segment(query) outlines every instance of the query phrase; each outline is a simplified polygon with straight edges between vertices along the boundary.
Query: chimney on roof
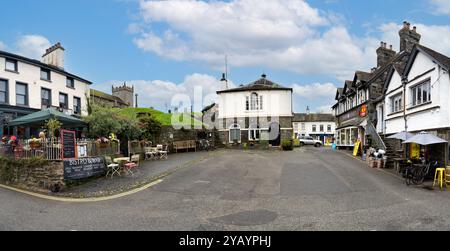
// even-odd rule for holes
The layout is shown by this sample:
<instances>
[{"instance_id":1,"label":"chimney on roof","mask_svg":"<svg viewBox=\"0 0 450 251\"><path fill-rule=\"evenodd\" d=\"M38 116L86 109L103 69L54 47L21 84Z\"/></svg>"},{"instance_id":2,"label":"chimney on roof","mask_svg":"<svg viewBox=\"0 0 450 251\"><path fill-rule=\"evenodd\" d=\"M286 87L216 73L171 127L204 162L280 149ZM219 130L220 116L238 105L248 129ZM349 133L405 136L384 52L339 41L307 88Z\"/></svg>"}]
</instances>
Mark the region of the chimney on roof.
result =
<instances>
[{"instance_id":1,"label":"chimney on roof","mask_svg":"<svg viewBox=\"0 0 450 251\"><path fill-rule=\"evenodd\" d=\"M381 43L380 41L380 46L377 50L377 68L386 65L396 54L396 52L392 49L392 45L388 48L386 43L382 41Z\"/></svg>"},{"instance_id":2,"label":"chimney on roof","mask_svg":"<svg viewBox=\"0 0 450 251\"><path fill-rule=\"evenodd\" d=\"M306 113L308 115L310 115L310 110L309 106L307 106Z\"/></svg>"},{"instance_id":3,"label":"chimney on roof","mask_svg":"<svg viewBox=\"0 0 450 251\"><path fill-rule=\"evenodd\" d=\"M64 52L65 50L61 45L58 41L58 43L54 45L47 49L45 53L42 57L42 62L49 65L64 69Z\"/></svg>"},{"instance_id":4,"label":"chimney on roof","mask_svg":"<svg viewBox=\"0 0 450 251\"><path fill-rule=\"evenodd\" d=\"M405 20L403 27L399 32L400 40L400 51L405 51L410 53L415 44L419 44L421 39L421 35L417 32L417 28L415 25L411 30L411 24L406 21Z\"/></svg>"},{"instance_id":5,"label":"chimney on roof","mask_svg":"<svg viewBox=\"0 0 450 251\"><path fill-rule=\"evenodd\" d=\"M267 76L264 72L261 77L265 79L267 78Z\"/></svg>"}]
</instances>

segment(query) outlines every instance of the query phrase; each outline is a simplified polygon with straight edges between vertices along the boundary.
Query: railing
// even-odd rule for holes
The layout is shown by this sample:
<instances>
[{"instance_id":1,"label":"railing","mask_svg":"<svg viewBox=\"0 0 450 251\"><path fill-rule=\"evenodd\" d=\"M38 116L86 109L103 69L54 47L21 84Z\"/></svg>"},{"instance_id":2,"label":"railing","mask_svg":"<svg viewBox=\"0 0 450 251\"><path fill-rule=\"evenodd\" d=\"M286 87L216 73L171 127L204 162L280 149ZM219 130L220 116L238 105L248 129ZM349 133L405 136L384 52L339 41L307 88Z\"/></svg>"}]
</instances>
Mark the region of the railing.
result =
<instances>
[{"instance_id":1,"label":"railing","mask_svg":"<svg viewBox=\"0 0 450 251\"><path fill-rule=\"evenodd\" d=\"M376 145L384 150L386 150L387 149L385 144L382 138L381 138L372 122L369 120L367 120L366 133L371 136L372 140L375 142L375 146Z\"/></svg>"},{"instance_id":2,"label":"railing","mask_svg":"<svg viewBox=\"0 0 450 251\"><path fill-rule=\"evenodd\" d=\"M11 144L0 143L0 156L17 158L29 158L40 157L47 160L54 161L58 161L62 160L61 140L57 137L52 139L26 140L19 140L15 143ZM77 156L81 158L86 157L92 157L117 154L120 154L120 142L116 141L113 141L103 144L91 139L76 139L77 147Z\"/></svg>"}]
</instances>

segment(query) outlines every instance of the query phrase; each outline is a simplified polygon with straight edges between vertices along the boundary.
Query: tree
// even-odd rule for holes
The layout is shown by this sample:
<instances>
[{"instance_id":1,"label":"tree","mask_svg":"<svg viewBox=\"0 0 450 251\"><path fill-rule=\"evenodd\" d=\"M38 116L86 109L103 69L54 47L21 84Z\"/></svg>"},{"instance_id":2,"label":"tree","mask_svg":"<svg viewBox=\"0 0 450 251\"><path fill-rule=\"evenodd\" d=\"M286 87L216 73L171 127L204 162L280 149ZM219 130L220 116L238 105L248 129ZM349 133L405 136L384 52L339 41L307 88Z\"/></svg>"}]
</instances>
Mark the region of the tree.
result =
<instances>
[{"instance_id":1,"label":"tree","mask_svg":"<svg viewBox=\"0 0 450 251\"><path fill-rule=\"evenodd\" d=\"M161 132L162 128L162 124L151 116L141 117L140 120L142 131L142 137L145 139L153 141L153 142L156 141L157 136L159 136Z\"/></svg>"},{"instance_id":2,"label":"tree","mask_svg":"<svg viewBox=\"0 0 450 251\"><path fill-rule=\"evenodd\" d=\"M45 128L47 129L49 138L54 138L55 136L55 132L61 128L62 127L62 123L56 119L52 119L54 118L47 120L45 124Z\"/></svg>"},{"instance_id":3,"label":"tree","mask_svg":"<svg viewBox=\"0 0 450 251\"><path fill-rule=\"evenodd\" d=\"M99 106L93 104L91 108L93 112L88 116L84 118L85 122L89 124L89 136L94 138L99 137L109 137L110 133L119 134L121 128L121 124L119 120L119 115L112 109Z\"/></svg>"}]
</instances>

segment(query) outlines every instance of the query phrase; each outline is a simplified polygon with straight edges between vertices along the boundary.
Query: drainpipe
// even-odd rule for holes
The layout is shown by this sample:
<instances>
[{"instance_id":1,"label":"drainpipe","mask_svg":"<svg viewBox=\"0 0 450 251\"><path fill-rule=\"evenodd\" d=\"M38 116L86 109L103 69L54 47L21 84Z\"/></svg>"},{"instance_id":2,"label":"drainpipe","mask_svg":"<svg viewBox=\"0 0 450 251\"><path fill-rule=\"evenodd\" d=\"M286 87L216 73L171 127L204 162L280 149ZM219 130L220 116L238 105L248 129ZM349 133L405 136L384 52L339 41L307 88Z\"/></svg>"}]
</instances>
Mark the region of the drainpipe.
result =
<instances>
[{"instance_id":1,"label":"drainpipe","mask_svg":"<svg viewBox=\"0 0 450 251\"><path fill-rule=\"evenodd\" d=\"M405 130L405 133L408 132L407 118L406 115L406 86L408 82L407 76L403 76L402 78L403 92L403 114Z\"/></svg>"}]
</instances>

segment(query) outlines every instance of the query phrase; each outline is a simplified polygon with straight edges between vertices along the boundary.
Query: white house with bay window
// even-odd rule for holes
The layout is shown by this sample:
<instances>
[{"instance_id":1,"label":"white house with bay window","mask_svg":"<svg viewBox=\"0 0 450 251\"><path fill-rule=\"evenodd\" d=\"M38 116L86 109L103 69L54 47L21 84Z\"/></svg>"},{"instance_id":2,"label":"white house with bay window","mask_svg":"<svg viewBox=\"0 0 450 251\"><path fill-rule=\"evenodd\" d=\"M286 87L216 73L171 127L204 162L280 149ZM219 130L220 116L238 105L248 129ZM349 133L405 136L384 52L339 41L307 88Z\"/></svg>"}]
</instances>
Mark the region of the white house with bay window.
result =
<instances>
[{"instance_id":1,"label":"white house with bay window","mask_svg":"<svg viewBox=\"0 0 450 251\"><path fill-rule=\"evenodd\" d=\"M442 134L445 139L450 131L450 100L448 96L450 92L450 79L449 75L450 63L450 58L447 57L433 50L421 45L415 45L405 69L404 70L392 68L387 79L386 86L386 94L384 102L384 113L381 124L384 128L378 128L379 132L389 135L406 130L410 132L430 131ZM402 78L404 78L405 85L403 85Z\"/></svg>"},{"instance_id":2,"label":"white house with bay window","mask_svg":"<svg viewBox=\"0 0 450 251\"><path fill-rule=\"evenodd\" d=\"M40 61L13 54L8 52L0 51L0 137L4 134L12 134L20 136L28 136L34 133L28 128L13 128L14 132L7 126L8 122L18 117L26 115L40 110L44 108L54 107L67 114L75 116L87 115L87 98L89 95L89 86L91 82L68 72L64 68L64 48L58 43L47 50Z\"/></svg>"},{"instance_id":3,"label":"white house with bay window","mask_svg":"<svg viewBox=\"0 0 450 251\"><path fill-rule=\"evenodd\" d=\"M232 89L227 89L216 92L219 96L218 123L215 123L218 127L221 140L225 144L255 143L259 143L263 140L274 146L279 146L282 139L292 139L293 128L292 127L292 119L293 115L292 108L292 89L283 87L267 79L265 74L260 79L248 85Z\"/></svg>"}]
</instances>

